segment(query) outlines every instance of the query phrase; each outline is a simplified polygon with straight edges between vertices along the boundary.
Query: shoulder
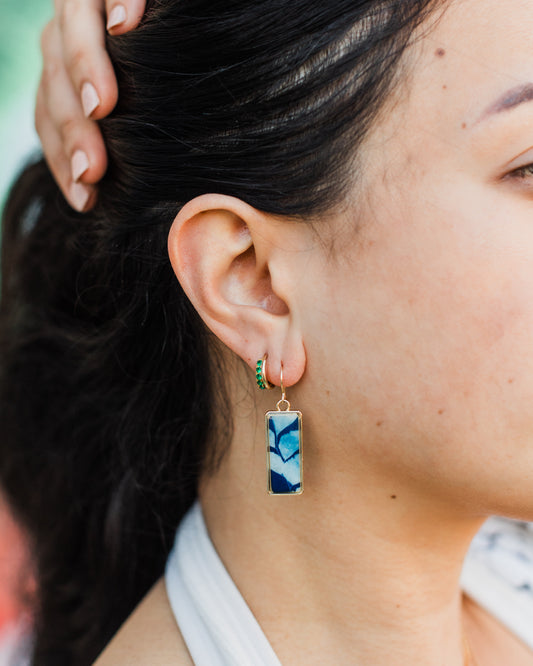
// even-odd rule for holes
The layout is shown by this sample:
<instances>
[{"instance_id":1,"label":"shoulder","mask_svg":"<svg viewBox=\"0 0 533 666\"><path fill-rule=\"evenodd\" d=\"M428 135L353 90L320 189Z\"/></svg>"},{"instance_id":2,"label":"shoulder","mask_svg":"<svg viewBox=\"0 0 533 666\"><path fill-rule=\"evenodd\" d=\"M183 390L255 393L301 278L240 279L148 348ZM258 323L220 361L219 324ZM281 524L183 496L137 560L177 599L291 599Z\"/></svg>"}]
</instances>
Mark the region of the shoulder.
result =
<instances>
[{"instance_id":1,"label":"shoulder","mask_svg":"<svg viewBox=\"0 0 533 666\"><path fill-rule=\"evenodd\" d=\"M152 587L104 650L93 666L193 666L193 662L178 627L167 596L164 578L162 577Z\"/></svg>"}]
</instances>

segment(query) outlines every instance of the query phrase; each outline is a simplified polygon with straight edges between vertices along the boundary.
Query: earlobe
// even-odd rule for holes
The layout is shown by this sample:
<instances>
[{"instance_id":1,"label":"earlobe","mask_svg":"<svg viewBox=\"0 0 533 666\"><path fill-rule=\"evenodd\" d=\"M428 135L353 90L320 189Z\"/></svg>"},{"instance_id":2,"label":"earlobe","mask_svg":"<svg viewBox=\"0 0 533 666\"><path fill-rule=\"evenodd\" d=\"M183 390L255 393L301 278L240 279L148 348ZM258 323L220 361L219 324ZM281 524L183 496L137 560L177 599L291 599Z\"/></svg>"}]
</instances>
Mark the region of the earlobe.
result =
<instances>
[{"instance_id":1,"label":"earlobe","mask_svg":"<svg viewBox=\"0 0 533 666\"><path fill-rule=\"evenodd\" d=\"M300 332L296 330L290 303L277 292L288 293L282 286L289 274L281 270L279 242L273 242L273 218L257 210L240 200L226 195L208 194L196 198L185 205L175 219L169 233L168 243L169 255L175 274L188 297L210 330L228 347L246 361L252 369L266 351L269 355L269 373L271 382L279 384L279 368L283 361L284 381L288 387L298 381L305 366L305 355Z\"/></svg>"}]
</instances>

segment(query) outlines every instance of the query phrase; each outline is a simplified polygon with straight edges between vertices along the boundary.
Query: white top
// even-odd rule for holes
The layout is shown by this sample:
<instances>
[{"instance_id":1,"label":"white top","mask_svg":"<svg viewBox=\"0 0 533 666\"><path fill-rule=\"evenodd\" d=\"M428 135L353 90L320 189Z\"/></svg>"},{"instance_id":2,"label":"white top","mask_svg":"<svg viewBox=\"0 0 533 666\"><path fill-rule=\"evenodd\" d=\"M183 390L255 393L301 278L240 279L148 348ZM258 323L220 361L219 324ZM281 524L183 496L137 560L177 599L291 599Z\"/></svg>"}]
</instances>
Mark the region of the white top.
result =
<instances>
[{"instance_id":1,"label":"white top","mask_svg":"<svg viewBox=\"0 0 533 666\"><path fill-rule=\"evenodd\" d=\"M255 618L220 559L208 534L200 504L198 499L186 514L177 530L174 546L168 558L165 573L166 588L172 609L184 640L196 666L282 666ZM531 524L494 517L488 520L473 541L465 562L460 582L464 591L504 624L518 637L533 649L533 528Z\"/></svg>"},{"instance_id":2,"label":"white top","mask_svg":"<svg viewBox=\"0 0 533 666\"><path fill-rule=\"evenodd\" d=\"M177 531L174 546L167 561L165 573L166 587L170 603L184 640L196 666L282 666L253 615L219 557L208 534L198 499L184 517Z\"/></svg>"}]
</instances>

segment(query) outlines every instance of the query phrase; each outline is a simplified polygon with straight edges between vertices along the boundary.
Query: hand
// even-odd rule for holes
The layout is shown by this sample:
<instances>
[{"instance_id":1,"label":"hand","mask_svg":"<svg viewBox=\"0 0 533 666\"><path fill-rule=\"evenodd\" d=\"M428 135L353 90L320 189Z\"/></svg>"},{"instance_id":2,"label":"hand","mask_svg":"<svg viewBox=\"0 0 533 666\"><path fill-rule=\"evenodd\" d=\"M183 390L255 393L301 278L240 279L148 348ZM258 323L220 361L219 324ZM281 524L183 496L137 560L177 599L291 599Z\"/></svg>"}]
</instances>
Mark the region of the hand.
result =
<instances>
[{"instance_id":1,"label":"hand","mask_svg":"<svg viewBox=\"0 0 533 666\"><path fill-rule=\"evenodd\" d=\"M105 19L110 34L117 36L137 27L145 8L145 0L55 0L55 15L42 31L41 46L43 58L43 70L37 94L35 125L41 141L47 162L66 199L77 211L86 211L94 205L96 198L96 184L103 176L107 167L106 148L96 120L105 117L115 106L118 95L117 84L113 68L105 49Z\"/></svg>"}]
</instances>

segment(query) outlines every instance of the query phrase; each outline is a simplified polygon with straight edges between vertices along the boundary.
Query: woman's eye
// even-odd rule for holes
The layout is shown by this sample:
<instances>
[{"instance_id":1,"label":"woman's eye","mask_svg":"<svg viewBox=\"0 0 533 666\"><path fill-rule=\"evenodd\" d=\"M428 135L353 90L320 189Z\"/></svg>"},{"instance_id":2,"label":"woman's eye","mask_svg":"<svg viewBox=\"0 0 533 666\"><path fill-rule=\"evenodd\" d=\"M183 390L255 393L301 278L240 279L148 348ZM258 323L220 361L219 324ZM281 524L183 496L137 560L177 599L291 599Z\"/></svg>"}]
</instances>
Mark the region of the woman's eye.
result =
<instances>
[{"instance_id":1,"label":"woman's eye","mask_svg":"<svg viewBox=\"0 0 533 666\"><path fill-rule=\"evenodd\" d=\"M533 163L519 168L512 171L510 174L511 177L526 179L525 178L533 177Z\"/></svg>"}]
</instances>

